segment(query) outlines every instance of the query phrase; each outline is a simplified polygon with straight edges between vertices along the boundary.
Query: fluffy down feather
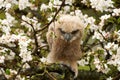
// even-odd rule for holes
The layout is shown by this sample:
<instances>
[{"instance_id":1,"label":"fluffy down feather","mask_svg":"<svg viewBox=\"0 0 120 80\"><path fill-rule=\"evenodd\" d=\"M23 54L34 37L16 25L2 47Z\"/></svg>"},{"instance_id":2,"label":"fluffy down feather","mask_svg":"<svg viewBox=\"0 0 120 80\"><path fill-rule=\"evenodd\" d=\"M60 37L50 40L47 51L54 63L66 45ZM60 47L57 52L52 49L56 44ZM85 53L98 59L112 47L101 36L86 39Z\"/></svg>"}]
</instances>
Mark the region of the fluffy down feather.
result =
<instances>
[{"instance_id":1,"label":"fluffy down feather","mask_svg":"<svg viewBox=\"0 0 120 80\"><path fill-rule=\"evenodd\" d=\"M81 58L82 54L80 44L83 32L83 26L80 19L77 16L63 15L59 17L61 18L57 20L59 21L57 21L52 23L49 27L48 31L46 35L48 44L50 49L50 52L47 57L48 63L53 63L58 62L66 65L70 67L75 73L75 77L77 77L78 73L77 64L77 60Z\"/></svg>"}]
</instances>

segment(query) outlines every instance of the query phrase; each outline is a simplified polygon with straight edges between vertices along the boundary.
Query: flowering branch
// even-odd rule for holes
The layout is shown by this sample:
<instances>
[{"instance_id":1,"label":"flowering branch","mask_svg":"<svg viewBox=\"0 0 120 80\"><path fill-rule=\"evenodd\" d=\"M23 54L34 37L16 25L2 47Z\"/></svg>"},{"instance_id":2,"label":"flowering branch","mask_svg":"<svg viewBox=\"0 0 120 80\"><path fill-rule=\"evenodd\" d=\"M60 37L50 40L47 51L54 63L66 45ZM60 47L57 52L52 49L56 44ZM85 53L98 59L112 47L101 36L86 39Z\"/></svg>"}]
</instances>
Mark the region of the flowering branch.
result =
<instances>
[{"instance_id":1,"label":"flowering branch","mask_svg":"<svg viewBox=\"0 0 120 80\"><path fill-rule=\"evenodd\" d=\"M41 57L40 53L39 55L38 52L38 46L39 48L37 38L36 33L37 35L35 28L34 30L34 26L30 23L24 20L21 21L23 21L30 25L32 27L34 40L35 42L35 46L33 50L32 49L32 54L36 54L36 52L38 56Z\"/></svg>"},{"instance_id":2,"label":"flowering branch","mask_svg":"<svg viewBox=\"0 0 120 80\"><path fill-rule=\"evenodd\" d=\"M3 7L1 8L0 9L0 13L1 13L6 9Z\"/></svg>"},{"instance_id":3,"label":"flowering branch","mask_svg":"<svg viewBox=\"0 0 120 80\"><path fill-rule=\"evenodd\" d=\"M106 49L105 48L103 42L99 41L101 46L107 53L106 58L105 56L105 60L108 60L110 58L110 54L108 50Z\"/></svg>"},{"instance_id":4,"label":"flowering branch","mask_svg":"<svg viewBox=\"0 0 120 80\"><path fill-rule=\"evenodd\" d=\"M36 31L38 32L43 31L45 29L53 22L60 11L64 5L65 4L65 0L62 0L62 2L59 8L56 12L51 21L45 26L41 29L39 30Z\"/></svg>"},{"instance_id":5,"label":"flowering branch","mask_svg":"<svg viewBox=\"0 0 120 80\"><path fill-rule=\"evenodd\" d=\"M25 63L22 63L20 68L18 69L17 74L14 75L12 79L15 80L16 80L17 75L19 75L23 67L23 65L27 62L23 62Z\"/></svg>"},{"instance_id":6,"label":"flowering branch","mask_svg":"<svg viewBox=\"0 0 120 80\"><path fill-rule=\"evenodd\" d=\"M45 74L46 72L50 79L51 77L55 79L55 78L57 78L57 77L55 77L55 74L54 75L48 75L52 73L57 73L62 75L64 75L65 72L65 76L64 79L66 79L69 80L70 78L73 78L74 72L73 71L71 71L71 69L68 67L64 65L61 65L61 64L50 64L50 65L43 65L41 64L41 66L32 66L31 68L25 70L25 71L22 71L20 72L21 75L27 75L27 76L31 76L31 77L37 75L37 74L41 74L41 76L43 78L47 77ZM41 73L42 73L42 74ZM40 75L39 75L40 76ZM71 77L70 76L71 76Z\"/></svg>"},{"instance_id":7,"label":"flowering branch","mask_svg":"<svg viewBox=\"0 0 120 80\"><path fill-rule=\"evenodd\" d=\"M120 73L118 74L116 74L118 75L114 77L113 80L119 80L120 78Z\"/></svg>"},{"instance_id":8,"label":"flowering branch","mask_svg":"<svg viewBox=\"0 0 120 80\"><path fill-rule=\"evenodd\" d=\"M90 47L88 46L86 46L86 45L94 33L95 32L91 32L89 29L89 33L88 33L86 38L85 39L83 43L83 47L88 47L88 48L84 50L83 48L83 51L86 52L90 49L92 48L89 48L94 46L91 45ZM93 42L93 44L94 44L94 43Z\"/></svg>"},{"instance_id":9,"label":"flowering branch","mask_svg":"<svg viewBox=\"0 0 120 80\"><path fill-rule=\"evenodd\" d=\"M14 53L19 54L20 52L13 47L11 47L5 44L1 43L0 42L0 46L6 48L7 48L13 51Z\"/></svg>"}]
</instances>

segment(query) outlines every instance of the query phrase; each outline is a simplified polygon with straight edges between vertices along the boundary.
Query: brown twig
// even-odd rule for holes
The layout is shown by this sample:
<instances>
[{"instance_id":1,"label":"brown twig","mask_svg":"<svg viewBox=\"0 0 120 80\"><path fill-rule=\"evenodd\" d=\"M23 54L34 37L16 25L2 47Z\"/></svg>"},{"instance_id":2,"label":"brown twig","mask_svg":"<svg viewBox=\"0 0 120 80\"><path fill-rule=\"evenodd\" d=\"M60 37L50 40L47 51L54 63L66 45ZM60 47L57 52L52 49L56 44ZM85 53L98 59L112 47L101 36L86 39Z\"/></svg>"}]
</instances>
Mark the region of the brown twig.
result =
<instances>
[{"instance_id":1,"label":"brown twig","mask_svg":"<svg viewBox=\"0 0 120 80\"><path fill-rule=\"evenodd\" d=\"M100 31L98 29L98 31L101 35L105 41L108 41Z\"/></svg>"},{"instance_id":2,"label":"brown twig","mask_svg":"<svg viewBox=\"0 0 120 80\"><path fill-rule=\"evenodd\" d=\"M0 14L4 12L6 8L5 7L1 7L3 8L0 8Z\"/></svg>"},{"instance_id":3,"label":"brown twig","mask_svg":"<svg viewBox=\"0 0 120 80\"><path fill-rule=\"evenodd\" d=\"M22 64L18 70L16 75L14 75L14 78L13 76L12 80L16 80L17 75L19 75L23 67L23 65L27 62L22 63Z\"/></svg>"},{"instance_id":4,"label":"brown twig","mask_svg":"<svg viewBox=\"0 0 120 80\"><path fill-rule=\"evenodd\" d=\"M120 78L120 72L118 75L113 78L113 80L119 80Z\"/></svg>"},{"instance_id":5,"label":"brown twig","mask_svg":"<svg viewBox=\"0 0 120 80\"><path fill-rule=\"evenodd\" d=\"M4 80L8 80L7 79L2 69L0 67L0 70L3 76ZM1 79L1 78L0 77L0 79Z\"/></svg>"},{"instance_id":6,"label":"brown twig","mask_svg":"<svg viewBox=\"0 0 120 80\"><path fill-rule=\"evenodd\" d=\"M37 35L35 34L37 34L35 29L33 25L30 23L24 20L21 21L23 21L30 25L32 27L34 40L35 42L35 46L33 50L32 49L32 54L36 54L38 52L38 49L39 45L38 47ZM42 56L39 54L37 54L40 58Z\"/></svg>"},{"instance_id":7,"label":"brown twig","mask_svg":"<svg viewBox=\"0 0 120 80\"><path fill-rule=\"evenodd\" d=\"M50 22L41 29L39 30L36 31L38 32L43 31L45 29L53 22L60 11L64 5L65 4L65 0L63 0L61 4L59 9L58 9Z\"/></svg>"},{"instance_id":8,"label":"brown twig","mask_svg":"<svg viewBox=\"0 0 120 80\"><path fill-rule=\"evenodd\" d=\"M105 48L104 45L104 43L100 41L99 42L102 48L105 49L105 52L106 50L107 54L105 58L105 60L108 60L110 58L110 54L108 50L106 49Z\"/></svg>"},{"instance_id":9,"label":"brown twig","mask_svg":"<svg viewBox=\"0 0 120 80\"><path fill-rule=\"evenodd\" d=\"M14 47L11 47L6 44L0 43L0 46L11 50L12 51L17 54L21 52L17 51Z\"/></svg>"}]
</instances>

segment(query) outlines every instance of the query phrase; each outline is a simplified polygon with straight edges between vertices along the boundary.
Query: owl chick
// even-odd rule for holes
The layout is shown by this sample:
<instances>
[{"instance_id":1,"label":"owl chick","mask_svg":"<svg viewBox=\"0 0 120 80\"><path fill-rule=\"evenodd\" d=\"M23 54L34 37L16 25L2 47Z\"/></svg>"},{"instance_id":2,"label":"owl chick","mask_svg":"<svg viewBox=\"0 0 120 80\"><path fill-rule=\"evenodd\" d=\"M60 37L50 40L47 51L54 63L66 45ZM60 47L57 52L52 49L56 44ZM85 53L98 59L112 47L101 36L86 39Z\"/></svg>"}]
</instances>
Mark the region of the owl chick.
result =
<instances>
[{"instance_id":1,"label":"owl chick","mask_svg":"<svg viewBox=\"0 0 120 80\"><path fill-rule=\"evenodd\" d=\"M76 78L78 74L77 61L82 55L80 44L83 32L83 26L80 19L76 16L64 15L62 15L58 21L52 23L49 27L48 31L46 35L48 44L50 49L50 52L47 57L48 63L55 63L57 62L68 66L72 69L71 70L75 72L75 76Z\"/></svg>"}]
</instances>

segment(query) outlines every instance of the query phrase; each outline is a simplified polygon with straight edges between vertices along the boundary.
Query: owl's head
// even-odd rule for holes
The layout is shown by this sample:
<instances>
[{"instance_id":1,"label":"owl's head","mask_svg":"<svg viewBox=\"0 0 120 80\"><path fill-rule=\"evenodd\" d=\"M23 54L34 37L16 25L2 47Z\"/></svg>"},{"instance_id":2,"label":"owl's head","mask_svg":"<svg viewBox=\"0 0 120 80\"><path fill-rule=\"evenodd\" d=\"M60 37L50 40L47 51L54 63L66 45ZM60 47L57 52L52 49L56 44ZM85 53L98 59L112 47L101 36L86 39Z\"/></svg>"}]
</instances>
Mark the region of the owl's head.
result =
<instances>
[{"instance_id":1,"label":"owl's head","mask_svg":"<svg viewBox=\"0 0 120 80\"><path fill-rule=\"evenodd\" d=\"M61 16L59 20L57 22L57 26L55 26L55 33L57 37L61 38L61 39L66 41L67 42L71 42L77 39L81 39L83 31L83 26L80 19L78 19L80 18L76 16L64 15L62 16Z\"/></svg>"}]
</instances>

